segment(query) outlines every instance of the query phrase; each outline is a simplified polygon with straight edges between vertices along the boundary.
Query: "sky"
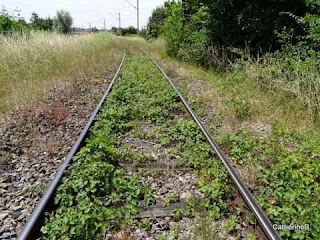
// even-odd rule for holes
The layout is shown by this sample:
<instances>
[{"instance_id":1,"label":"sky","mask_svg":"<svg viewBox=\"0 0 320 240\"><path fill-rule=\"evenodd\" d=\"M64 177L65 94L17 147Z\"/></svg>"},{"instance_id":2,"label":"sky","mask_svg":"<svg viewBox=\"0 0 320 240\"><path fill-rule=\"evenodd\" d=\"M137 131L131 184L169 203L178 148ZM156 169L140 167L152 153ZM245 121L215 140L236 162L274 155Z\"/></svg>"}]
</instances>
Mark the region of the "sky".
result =
<instances>
[{"instance_id":1,"label":"sky","mask_svg":"<svg viewBox=\"0 0 320 240\"><path fill-rule=\"evenodd\" d=\"M121 27L136 26L137 24L137 11L124 0L0 0L0 8L5 8L9 13L13 13L15 9L19 9L21 15L25 20L29 21L32 12L36 12L41 17L55 16L56 11L61 9L69 11L74 20L73 27L79 27L88 28L91 22L91 27L97 27L98 29L102 29L104 24L104 18L106 22L106 28L109 29L113 26L118 27L119 23L117 18L120 11L121 15ZM147 24L149 16L154 8L163 4L167 0L139 0L140 10L140 29ZM137 0L126 0L136 7Z\"/></svg>"}]
</instances>

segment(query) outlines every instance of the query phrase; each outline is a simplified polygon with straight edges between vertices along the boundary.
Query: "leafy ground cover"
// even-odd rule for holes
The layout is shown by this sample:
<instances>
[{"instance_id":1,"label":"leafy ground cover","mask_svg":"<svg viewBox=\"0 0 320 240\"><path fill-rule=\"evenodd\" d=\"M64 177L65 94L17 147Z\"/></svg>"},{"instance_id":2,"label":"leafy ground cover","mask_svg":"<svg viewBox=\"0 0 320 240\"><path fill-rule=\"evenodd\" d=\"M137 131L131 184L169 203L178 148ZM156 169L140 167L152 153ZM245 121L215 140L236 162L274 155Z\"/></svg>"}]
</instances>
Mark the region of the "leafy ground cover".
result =
<instances>
[{"instance_id":1,"label":"leafy ground cover","mask_svg":"<svg viewBox=\"0 0 320 240\"><path fill-rule=\"evenodd\" d=\"M266 212L273 224L301 225L310 224L310 231L296 231L284 230L279 232L284 239L318 239L320 236L319 227L319 213L320 207L319 202L320 188L319 181L320 171L319 167L320 162L319 155L320 150L319 145L320 140L319 136L311 136L282 128L278 129L274 127L271 132L266 138L262 138L256 133L248 131L243 131L233 134L229 134L220 142L229 153L233 161L243 167L251 165L254 169L255 178L248 182L248 184L258 197L258 201L260 205Z\"/></svg>"},{"instance_id":2,"label":"leafy ground cover","mask_svg":"<svg viewBox=\"0 0 320 240\"><path fill-rule=\"evenodd\" d=\"M202 235L205 240L207 235L219 239L223 232L236 236L242 232L237 227L243 220L245 213L239 208L230 209L229 203L233 197L233 190L230 185L228 176L220 162L215 159L215 154L207 143L194 122L188 117L177 95L158 70L148 58L129 54L124 66L116 83L91 132L86 144L74 158L74 163L70 167L56 193L55 200L57 207L54 212L48 213L46 223L42 228L43 239L104 239L106 234L124 230L128 231L135 225L147 232L151 230L151 220L138 218L140 209L144 209L156 202L155 193L144 180L151 176L164 181L165 177L161 170L155 170L151 173L141 168L133 172L125 168L123 164L133 163L146 164L157 160L143 151L138 152L124 146L122 141L129 134L133 134L137 139L152 141L164 148L172 149L170 157L178 164L193 168L198 179L197 190L202 193L202 198L193 197L186 201L186 208L177 207L173 211L175 222L184 217L207 219L213 222L220 221L219 227L210 226L209 230L201 224L196 224L193 229L193 236L198 233ZM156 237L160 239L165 239L170 236L179 239L179 232L177 228L169 228ZM168 193L162 203L164 207L179 200L179 196ZM254 230L256 222L252 222L248 237L255 239ZM142 123L153 130L144 132L141 127ZM202 209L198 215L195 210Z\"/></svg>"},{"instance_id":3,"label":"leafy ground cover","mask_svg":"<svg viewBox=\"0 0 320 240\"><path fill-rule=\"evenodd\" d=\"M197 112L211 129L213 135L234 163L239 172L257 198L273 224L292 224L310 224L310 231L280 231L281 236L285 239L319 239L319 159L320 154L319 123L315 120L313 111L305 105L304 100L290 94L284 94L276 89L267 87L260 82L270 75L264 76L257 65L246 63L246 68L237 68L232 72L219 73L201 69L167 58L161 41L157 40L155 44L144 44L156 56L162 59L167 71L176 82L179 87L188 98ZM253 76L258 70L260 74L258 83Z\"/></svg>"}]
</instances>

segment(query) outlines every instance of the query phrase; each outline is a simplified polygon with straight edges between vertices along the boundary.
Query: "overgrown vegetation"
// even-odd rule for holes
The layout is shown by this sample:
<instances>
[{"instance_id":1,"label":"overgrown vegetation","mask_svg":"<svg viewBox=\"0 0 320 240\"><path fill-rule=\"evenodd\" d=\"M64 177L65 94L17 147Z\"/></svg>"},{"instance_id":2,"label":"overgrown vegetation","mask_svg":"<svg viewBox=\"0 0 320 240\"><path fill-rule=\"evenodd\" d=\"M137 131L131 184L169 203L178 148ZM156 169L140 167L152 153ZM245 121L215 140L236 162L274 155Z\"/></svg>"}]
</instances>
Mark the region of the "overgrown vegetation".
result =
<instances>
[{"instance_id":1,"label":"overgrown vegetation","mask_svg":"<svg viewBox=\"0 0 320 240\"><path fill-rule=\"evenodd\" d=\"M69 12L68 11L60 10L61 11L57 11L55 18L53 20L53 29L58 32L66 34L71 32L71 28L73 21L73 20Z\"/></svg>"},{"instance_id":2,"label":"overgrown vegetation","mask_svg":"<svg viewBox=\"0 0 320 240\"><path fill-rule=\"evenodd\" d=\"M246 4L242 1L234 2L218 1L191 1L165 3L162 9L164 17L159 23L160 32L165 40L167 53L186 62L214 69L212 73L189 67L181 68L186 78L190 73L193 77L209 80L215 90L209 92L215 96L206 95L206 103L216 105L217 100L223 104L224 108L218 116L221 121L212 124L214 131L231 123L233 132L223 131L215 132L215 137L234 162L238 165L249 186L254 189L261 205L273 224L301 225L310 224L310 230L302 231L278 231L284 239L320 239L319 226L319 170L320 140L317 136L320 116L320 57L319 53L320 8L319 1L275 2L267 2L256 1ZM249 128L245 131L239 131L246 122L250 124L255 121L270 123L271 133L264 137ZM203 112L204 105L196 111ZM150 28L154 24L150 19Z\"/></svg>"},{"instance_id":3,"label":"overgrown vegetation","mask_svg":"<svg viewBox=\"0 0 320 240\"><path fill-rule=\"evenodd\" d=\"M233 67L232 71L217 72L213 70L202 69L170 58L165 54L165 47L161 40L157 40L145 45L153 55L162 58L167 71L174 79L189 101L211 130L214 137L237 167L243 180L247 183L273 224L302 224L310 224L310 230L302 231L279 231L283 239L316 239L320 237L318 230L319 194L319 157L320 153L319 124L314 118L316 112L315 108L307 107L306 94L292 94L293 85L281 83L277 78L288 76L289 67L279 69L285 58L278 59L270 54L274 60L272 64L261 57L258 62L253 57L239 60ZM310 65L305 65L304 58L297 58L296 64L299 68L303 66L310 69L302 75L290 76L292 84L297 78L302 83L302 78L307 79L313 78L313 82L317 84L319 78L314 76L316 65L312 63L316 58L310 59ZM288 46L287 52L289 60L290 51ZM280 51L275 53L281 55Z\"/></svg>"},{"instance_id":4,"label":"overgrown vegetation","mask_svg":"<svg viewBox=\"0 0 320 240\"><path fill-rule=\"evenodd\" d=\"M28 26L28 25L24 19L20 18L20 16L19 12L16 12L16 13L12 15L8 13L5 9L1 9L3 10L0 13L0 34L5 33L22 32L29 27Z\"/></svg>"},{"instance_id":5,"label":"overgrown vegetation","mask_svg":"<svg viewBox=\"0 0 320 240\"><path fill-rule=\"evenodd\" d=\"M244 1L231 2L221 1L208 1L189 0L185 1L174 1L166 2L164 6L155 10L149 20L147 31L149 39L162 35L165 40L168 55L175 57L186 62L222 71L232 71L243 75L243 79L250 78L261 83L264 87L292 96L303 99L305 106L314 111L314 121L320 120L320 105L319 101L320 89L320 57L319 53L320 45L320 6L318 0L300 1L267 2L258 0L248 3Z\"/></svg>"},{"instance_id":6,"label":"overgrown vegetation","mask_svg":"<svg viewBox=\"0 0 320 240\"><path fill-rule=\"evenodd\" d=\"M6 36L0 35L0 53L1 57L0 68L0 113L6 113L17 105L26 101L32 99L58 83L64 82L71 79L81 78L90 74L100 74L106 71L110 67L112 62L119 60L123 50L119 46L114 35L103 33L84 36L69 36L52 33L34 33L32 34L17 34Z\"/></svg>"},{"instance_id":7,"label":"overgrown vegetation","mask_svg":"<svg viewBox=\"0 0 320 240\"><path fill-rule=\"evenodd\" d=\"M52 31L53 29L53 19L49 18L51 17L45 18L41 18L37 13L33 12L31 18L30 17L30 22L29 26L31 26L31 28L35 30L46 31Z\"/></svg>"},{"instance_id":8,"label":"overgrown vegetation","mask_svg":"<svg viewBox=\"0 0 320 240\"><path fill-rule=\"evenodd\" d=\"M248 48L253 52L258 52L263 53L270 50L280 49L283 39L279 38L279 34L291 32L290 39L293 44L300 42L307 42L311 45L313 49L319 47L319 11L320 8L318 0L298 1L275 1L268 3L258 0L248 3L244 1L229 2L217 0L211 1L188 0L186 1L168 1L161 7L154 10L149 20L148 30L150 37L156 37L161 33L163 34L169 47L173 43L175 52L170 54L180 57L190 57L193 62L198 63L206 59L210 47L215 47L224 48L230 53L239 54L236 49L243 49ZM203 47L202 55L197 56L201 51ZM173 49L168 49L169 53Z\"/></svg>"},{"instance_id":9,"label":"overgrown vegetation","mask_svg":"<svg viewBox=\"0 0 320 240\"><path fill-rule=\"evenodd\" d=\"M312 136L283 128L278 128L274 127L270 135L265 138L251 132L243 131L233 134L228 134L225 136L217 135L216 138L220 140L220 144L229 152L232 159L238 164L255 168L255 180L248 182L249 186L257 190L259 202L262 208L264 208L272 223L279 225L283 224L300 225L309 224L311 230L307 231L290 231L288 230L280 231L281 236L285 239L318 239L320 236L319 227L319 216L320 206L319 202L320 190L320 184L318 180L320 176L320 160L319 156L320 150L320 140L319 136Z\"/></svg>"},{"instance_id":10,"label":"overgrown vegetation","mask_svg":"<svg viewBox=\"0 0 320 240\"><path fill-rule=\"evenodd\" d=\"M131 26L130 26L126 28L122 28L120 31L121 36L124 36L137 34L137 29L135 27Z\"/></svg>"},{"instance_id":11,"label":"overgrown vegetation","mask_svg":"<svg viewBox=\"0 0 320 240\"><path fill-rule=\"evenodd\" d=\"M155 124L158 130L157 135L159 139L155 139L165 145L177 146L177 153L184 160L184 164L189 165L199 172L202 180L199 184L199 188L207 198L195 203L189 200L185 209L179 208L173 209L177 219L181 218L183 215L193 217L195 204L204 209L207 217L216 220L228 216L228 208L225 201L232 192L228 184L229 179L220 162L214 160L214 153L193 121L174 118L174 112L183 111L183 107L177 95L158 70L149 59L145 57L129 55L122 70L121 75L115 85L92 130L84 148L74 157L74 162L57 191L55 202L58 206L57 210L48 217L47 224L41 229L46 239L58 238L65 239L102 239L105 233L128 227L132 221L138 216L138 209L145 207L155 201L150 188L142 183L143 173L129 174L119 166L122 161L130 161L138 157L150 161L147 157L135 152L124 153L121 149L120 138L130 131L136 131L136 122L141 121ZM150 222L143 220L139 226L145 229L150 229ZM167 138L166 142L161 138Z\"/></svg>"},{"instance_id":12,"label":"overgrown vegetation","mask_svg":"<svg viewBox=\"0 0 320 240\"><path fill-rule=\"evenodd\" d=\"M37 13L33 12L31 15L30 21L28 24L20 15L20 11L16 10L14 14L10 14L3 8L0 12L0 34L5 34L7 35L20 33L21 34L27 34L31 31L54 31L66 34L71 32L71 27L73 20L69 12L63 10L57 11L56 15L52 20L50 17L44 18L39 17Z\"/></svg>"}]
</instances>

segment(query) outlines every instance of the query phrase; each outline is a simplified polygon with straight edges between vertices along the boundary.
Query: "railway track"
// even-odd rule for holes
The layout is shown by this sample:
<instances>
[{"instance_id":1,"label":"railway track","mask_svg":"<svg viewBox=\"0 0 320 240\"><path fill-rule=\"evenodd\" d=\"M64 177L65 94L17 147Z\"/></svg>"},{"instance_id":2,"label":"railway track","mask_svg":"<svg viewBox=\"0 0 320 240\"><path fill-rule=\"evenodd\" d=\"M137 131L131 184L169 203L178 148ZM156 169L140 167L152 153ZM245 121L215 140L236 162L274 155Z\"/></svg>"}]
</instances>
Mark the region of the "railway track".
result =
<instances>
[{"instance_id":1,"label":"railway track","mask_svg":"<svg viewBox=\"0 0 320 240\"><path fill-rule=\"evenodd\" d=\"M179 231L183 228L193 228L200 225L211 225L210 233L219 232L221 224L231 226L238 222L244 221L246 215L253 214L256 224L246 224L250 233L257 235L259 239L281 239L266 216L235 171L228 159L213 139L180 92L155 60L142 49L143 56L137 53L123 56L121 63L111 83L45 194L29 219L18 239L54 238L61 239L108 239L109 234L118 236L118 239L143 239L148 238L153 239L170 236L174 238L180 235L181 239L187 239L186 235L198 234L188 231ZM239 239L242 229L228 231L222 236L216 233L221 238L232 239L232 234ZM233 218L236 211L243 211Z\"/></svg>"}]
</instances>

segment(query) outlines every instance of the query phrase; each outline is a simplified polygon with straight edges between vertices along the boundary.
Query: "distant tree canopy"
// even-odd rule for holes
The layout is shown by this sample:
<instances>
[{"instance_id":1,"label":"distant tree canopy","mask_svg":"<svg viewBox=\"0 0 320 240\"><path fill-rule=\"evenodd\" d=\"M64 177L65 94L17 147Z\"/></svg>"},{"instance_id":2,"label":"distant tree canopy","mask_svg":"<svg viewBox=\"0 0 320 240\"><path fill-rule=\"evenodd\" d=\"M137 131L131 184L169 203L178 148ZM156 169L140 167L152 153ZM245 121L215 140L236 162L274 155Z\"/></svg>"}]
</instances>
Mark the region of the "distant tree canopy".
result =
<instances>
[{"instance_id":1,"label":"distant tree canopy","mask_svg":"<svg viewBox=\"0 0 320 240\"><path fill-rule=\"evenodd\" d=\"M53 19L49 17L45 18L41 18L37 13L33 12L30 19L29 25L24 19L20 17L19 12L13 15L8 13L4 8L0 13L0 34L5 34L17 32L27 32L31 30L52 31L54 30L61 33L70 33L73 20L69 12L62 10L57 12L55 18Z\"/></svg>"},{"instance_id":2,"label":"distant tree canopy","mask_svg":"<svg viewBox=\"0 0 320 240\"><path fill-rule=\"evenodd\" d=\"M320 32L319 27L320 0L272 0L268 1L262 0L235 0L231 1L221 0L190 0L174 1L166 1L164 5L154 10L147 26L147 34L148 38L155 38L162 34L166 40L169 54L184 58L191 58L200 63L206 61L205 56L210 46L217 46L224 49L231 48L249 48L252 53L260 52L273 51L281 48L284 41L289 41L293 44L303 41L308 41L311 46L315 48L319 47Z\"/></svg>"},{"instance_id":3,"label":"distant tree canopy","mask_svg":"<svg viewBox=\"0 0 320 240\"><path fill-rule=\"evenodd\" d=\"M42 30L51 31L53 28L53 19L49 18L51 17L45 18L40 18L34 11L30 19L30 26L34 29L38 30Z\"/></svg>"},{"instance_id":4,"label":"distant tree canopy","mask_svg":"<svg viewBox=\"0 0 320 240\"><path fill-rule=\"evenodd\" d=\"M60 10L61 11L57 11L55 18L53 20L53 29L60 33L62 33L66 34L71 32L71 28L73 21L73 20L69 12L68 11Z\"/></svg>"},{"instance_id":5,"label":"distant tree canopy","mask_svg":"<svg viewBox=\"0 0 320 240\"><path fill-rule=\"evenodd\" d=\"M161 29L162 25L163 27L163 22L165 18L164 11L164 7L158 7L154 10L153 11L151 16L149 19L146 32L148 37L151 38L156 38L160 35Z\"/></svg>"},{"instance_id":6,"label":"distant tree canopy","mask_svg":"<svg viewBox=\"0 0 320 240\"><path fill-rule=\"evenodd\" d=\"M20 16L10 15L9 12L8 14L4 8L0 13L0 33L5 34L15 32L21 32L25 29L29 27L28 26L24 19L20 18Z\"/></svg>"},{"instance_id":7,"label":"distant tree canopy","mask_svg":"<svg viewBox=\"0 0 320 240\"><path fill-rule=\"evenodd\" d=\"M121 35L124 36L131 34L137 34L137 29L135 27L131 26L129 26L129 27L121 29Z\"/></svg>"},{"instance_id":8,"label":"distant tree canopy","mask_svg":"<svg viewBox=\"0 0 320 240\"><path fill-rule=\"evenodd\" d=\"M310 9L305 2L300 0L272 0L268 1L262 0L254 0L250 1L244 0L229 1L221 0L216 0L212 1L208 0L188 0L183 1L182 10L183 20L187 25L195 30L199 30L204 27L208 30L209 37L212 42L224 46L244 47L246 44L255 47L259 47L266 50L277 46L274 30L281 31L284 26L295 29L294 34L299 35L304 31L287 13L303 17Z\"/></svg>"}]
</instances>

